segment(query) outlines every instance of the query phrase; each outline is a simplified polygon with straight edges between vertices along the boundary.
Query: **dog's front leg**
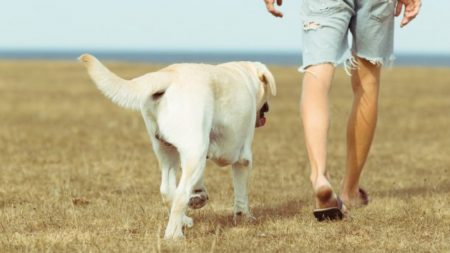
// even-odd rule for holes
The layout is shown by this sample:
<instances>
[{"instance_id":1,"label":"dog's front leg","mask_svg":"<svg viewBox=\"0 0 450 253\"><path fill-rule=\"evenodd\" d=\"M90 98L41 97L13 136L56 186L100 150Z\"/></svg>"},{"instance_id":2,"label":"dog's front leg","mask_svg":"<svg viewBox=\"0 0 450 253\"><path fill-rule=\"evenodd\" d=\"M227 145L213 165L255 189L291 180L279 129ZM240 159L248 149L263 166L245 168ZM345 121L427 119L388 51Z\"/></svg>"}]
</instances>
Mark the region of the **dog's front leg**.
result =
<instances>
[{"instance_id":1,"label":"dog's front leg","mask_svg":"<svg viewBox=\"0 0 450 253\"><path fill-rule=\"evenodd\" d=\"M233 182L235 194L234 203L234 222L237 223L237 220L243 217L250 220L254 220L254 218L250 211L248 200L248 183L252 167L252 163L251 159L244 159L232 165L233 175Z\"/></svg>"}]
</instances>

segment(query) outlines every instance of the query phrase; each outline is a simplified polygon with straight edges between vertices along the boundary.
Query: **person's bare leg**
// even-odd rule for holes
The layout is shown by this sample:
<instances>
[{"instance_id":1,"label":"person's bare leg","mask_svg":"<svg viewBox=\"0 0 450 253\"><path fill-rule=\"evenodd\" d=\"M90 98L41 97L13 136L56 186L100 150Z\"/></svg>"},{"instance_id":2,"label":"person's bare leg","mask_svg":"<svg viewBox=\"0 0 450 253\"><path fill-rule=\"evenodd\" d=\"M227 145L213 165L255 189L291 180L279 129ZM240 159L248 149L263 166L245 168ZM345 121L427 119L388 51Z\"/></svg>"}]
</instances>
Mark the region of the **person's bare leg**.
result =
<instances>
[{"instance_id":1,"label":"person's bare leg","mask_svg":"<svg viewBox=\"0 0 450 253\"><path fill-rule=\"evenodd\" d=\"M320 208L333 207L337 205L335 195L329 182L326 164L327 148L327 137L329 125L329 93L335 68L332 64L321 64L308 67L303 78L303 84L300 107L302 120L304 129L305 139L309 159L311 168L311 174L310 178L316 198L316 208Z\"/></svg>"},{"instance_id":2,"label":"person's bare leg","mask_svg":"<svg viewBox=\"0 0 450 253\"><path fill-rule=\"evenodd\" d=\"M341 198L347 206L357 206L362 204L359 194L359 181L362 170L367 158L374 135L377 120L378 98L380 82L380 74L381 66L373 64L366 60L356 57L358 63L358 67L352 71L352 85L354 96L352 111L348 122L347 131L347 160L346 173L342 185L341 194Z\"/></svg>"}]
</instances>

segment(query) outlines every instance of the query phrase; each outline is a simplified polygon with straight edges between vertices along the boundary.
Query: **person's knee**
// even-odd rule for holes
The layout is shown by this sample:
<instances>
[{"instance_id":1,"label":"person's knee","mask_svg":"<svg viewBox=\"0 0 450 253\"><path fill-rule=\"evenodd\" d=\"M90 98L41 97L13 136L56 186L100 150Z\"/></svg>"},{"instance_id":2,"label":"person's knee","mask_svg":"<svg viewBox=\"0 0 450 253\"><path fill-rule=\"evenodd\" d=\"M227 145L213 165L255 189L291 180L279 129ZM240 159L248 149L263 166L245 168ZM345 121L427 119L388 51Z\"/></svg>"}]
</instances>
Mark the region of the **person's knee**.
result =
<instances>
[{"instance_id":1,"label":"person's knee","mask_svg":"<svg viewBox=\"0 0 450 253\"><path fill-rule=\"evenodd\" d=\"M380 84L380 70L381 66L374 64L362 58L358 58L358 68L353 71L352 78L352 84L353 92L357 95L365 95L374 96L378 95L379 88Z\"/></svg>"},{"instance_id":2,"label":"person's knee","mask_svg":"<svg viewBox=\"0 0 450 253\"><path fill-rule=\"evenodd\" d=\"M320 93L320 94L327 95L329 91L331 86L331 82L334 74L335 66L330 63L325 63L321 64L308 66L305 70L305 74L303 79L303 83L302 94L308 94L312 93L315 96Z\"/></svg>"},{"instance_id":3,"label":"person's knee","mask_svg":"<svg viewBox=\"0 0 450 253\"><path fill-rule=\"evenodd\" d=\"M305 76L309 75L307 74L311 75L316 78L323 77L330 78L333 76L335 68L335 66L334 64L330 62L326 62L326 63L311 65L305 68Z\"/></svg>"},{"instance_id":4,"label":"person's knee","mask_svg":"<svg viewBox=\"0 0 450 253\"><path fill-rule=\"evenodd\" d=\"M381 72L382 64L376 63L373 62L363 58L356 56L357 68L355 68L355 72L363 78L371 79L375 79L379 80L379 79Z\"/></svg>"}]
</instances>

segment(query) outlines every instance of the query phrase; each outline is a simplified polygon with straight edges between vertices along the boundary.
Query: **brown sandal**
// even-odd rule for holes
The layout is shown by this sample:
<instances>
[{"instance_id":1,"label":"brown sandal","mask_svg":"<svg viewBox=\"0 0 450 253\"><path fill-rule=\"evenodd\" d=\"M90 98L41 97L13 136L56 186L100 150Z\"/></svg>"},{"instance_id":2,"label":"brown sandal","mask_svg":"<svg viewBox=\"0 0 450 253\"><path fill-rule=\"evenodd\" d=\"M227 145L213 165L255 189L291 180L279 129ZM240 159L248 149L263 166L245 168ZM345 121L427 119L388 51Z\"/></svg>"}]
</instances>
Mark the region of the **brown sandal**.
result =
<instances>
[{"instance_id":1,"label":"brown sandal","mask_svg":"<svg viewBox=\"0 0 450 253\"><path fill-rule=\"evenodd\" d=\"M359 188L359 197L361 201L361 203L364 207L365 206L369 204L369 199L368 194L363 188Z\"/></svg>"}]
</instances>

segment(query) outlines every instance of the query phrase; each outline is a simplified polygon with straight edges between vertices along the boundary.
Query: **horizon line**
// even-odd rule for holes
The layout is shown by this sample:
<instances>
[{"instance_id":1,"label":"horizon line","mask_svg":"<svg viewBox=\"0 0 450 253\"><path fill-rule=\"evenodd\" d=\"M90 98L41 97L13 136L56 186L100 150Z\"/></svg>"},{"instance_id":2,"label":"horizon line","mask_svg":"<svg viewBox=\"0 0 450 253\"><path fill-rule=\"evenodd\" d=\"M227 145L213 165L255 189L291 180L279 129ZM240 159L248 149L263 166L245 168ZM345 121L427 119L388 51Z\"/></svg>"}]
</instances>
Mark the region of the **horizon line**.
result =
<instances>
[{"instance_id":1,"label":"horizon line","mask_svg":"<svg viewBox=\"0 0 450 253\"><path fill-rule=\"evenodd\" d=\"M203 50L195 51L191 50L187 51L166 50L162 51L150 50L97 50L91 49L55 50L4 50L0 49L0 60L65 60L78 58L79 55L87 52L105 60L141 62L160 64L170 64L180 62L215 63L234 61L241 60L263 62L267 64L291 66L298 66L302 64L302 51L261 51L257 50L249 51L221 51ZM406 66L435 66L450 67L450 54L424 53L402 53L400 52L395 54L395 64Z\"/></svg>"},{"instance_id":2,"label":"horizon line","mask_svg":"<svg viewBox=\"0 0 450 253\"><path fill-rule=\"evenodd\" d=\"M288 49L289 50L277 49L184 49L144 48L137 49L133 48L112 48L108 49L90 48L66 48L68 49L60 48L0 48L0 53L14 52L15 53L23 52L58 53L92 52L103 53L135 53L149 52L152 53L198 53L202 54L215 53L219 54L226 53L253 54L302 54L302 50ZM422 55L427 56L442 56L440 57L450 56L450 52L438 52L424 51L420 52L416 51L398 51L393 53L396 55L411 55L418 56Z\"/></svg>"}]
</instances>

